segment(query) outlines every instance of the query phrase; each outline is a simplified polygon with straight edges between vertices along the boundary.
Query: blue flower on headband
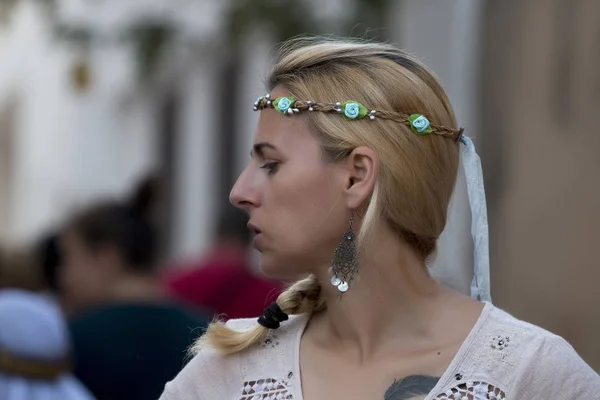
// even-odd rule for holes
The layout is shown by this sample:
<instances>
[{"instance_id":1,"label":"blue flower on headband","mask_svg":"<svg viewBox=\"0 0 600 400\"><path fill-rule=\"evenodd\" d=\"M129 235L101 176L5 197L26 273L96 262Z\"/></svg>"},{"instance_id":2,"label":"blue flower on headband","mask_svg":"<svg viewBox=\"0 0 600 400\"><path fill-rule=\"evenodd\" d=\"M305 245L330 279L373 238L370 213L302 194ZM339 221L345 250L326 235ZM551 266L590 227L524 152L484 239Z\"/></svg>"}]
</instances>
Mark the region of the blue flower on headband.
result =
<instances>
[{"instance_id":1,"label":"blue flower on headband","mask_svg":"<svg viewBox=\"0 0 600 400\"><path fill-rule=\"evenodd\" d=\"M342 109L344 118L351 120L364 118L368 112L367 108L362 105L362 104L355 101L347 101L342 104Z\"/></svg>"},{"instance_id":2,"label":"blue flower on headband","mask_svg":"<svg viewBox=\"0 0 600 400\"><path fill-rule=\"evenodd\" d=\"M433 132L429 121L426 117L421 114L411 114L408 119L410 123L411 130L417 134L427 134Z\"/></svg>"},{"instance_id":3,"label":"blue flower on headband","mask_svg":"<svg viewBox=\"0 0 600 400\"><path fill-rule=\"evenodd\" d=\"M275 109L283 114L287 113L289 108L290 108L294 105L295 99L292 97L281 97L274 100L273 104L275 108Z\"/></svg>"},{"instance_id":4,"label":"blue flower on headband","mask_svg":"<svg viewBox=\"0 0 600 400\"><path fill-rule=\"evenodd\" d=\"M359 116L360 110L359 105L356 103L347 103L344 108L344 114L347 118L351 119L355 119Z\"/></svg>"}]
</instances>

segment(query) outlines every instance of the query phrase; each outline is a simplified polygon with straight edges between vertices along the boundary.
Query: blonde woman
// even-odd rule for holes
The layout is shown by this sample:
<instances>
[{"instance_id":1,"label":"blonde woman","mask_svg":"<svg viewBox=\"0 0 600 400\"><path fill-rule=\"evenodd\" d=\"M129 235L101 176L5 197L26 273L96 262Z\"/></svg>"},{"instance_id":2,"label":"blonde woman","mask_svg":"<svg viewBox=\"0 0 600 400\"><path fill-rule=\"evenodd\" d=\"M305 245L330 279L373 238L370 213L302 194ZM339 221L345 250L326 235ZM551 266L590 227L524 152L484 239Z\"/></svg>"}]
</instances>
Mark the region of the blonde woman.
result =
<instances>
[{"instance_id":1,"label":"blonde woman","mask_svg":"<svg viewBox=\"0 0 600 400\"><path fill-rule=\"evenodd\" d=\"M250 162L231 191L231 202L249 213L255 247L262 253L261 268L267 276L298 280L257 319L213 323L194 348L196 356L166 388L162 400L287 399L301 400L432 399L584 399L600 397L600 377L586 365L564 339L517 319L490 304L487 268L487 228L481 180L474 147L457 124L447 96L432 74L417 60L390 45L329 40L307 39L290 42L282 48L269 79L269 94L258 99L254 106L260 115ZM437 283L425 267L445 226L448 207L461 161L465 168L473 217L476 265L471 298Z\"/></svg>"}]
</instances>

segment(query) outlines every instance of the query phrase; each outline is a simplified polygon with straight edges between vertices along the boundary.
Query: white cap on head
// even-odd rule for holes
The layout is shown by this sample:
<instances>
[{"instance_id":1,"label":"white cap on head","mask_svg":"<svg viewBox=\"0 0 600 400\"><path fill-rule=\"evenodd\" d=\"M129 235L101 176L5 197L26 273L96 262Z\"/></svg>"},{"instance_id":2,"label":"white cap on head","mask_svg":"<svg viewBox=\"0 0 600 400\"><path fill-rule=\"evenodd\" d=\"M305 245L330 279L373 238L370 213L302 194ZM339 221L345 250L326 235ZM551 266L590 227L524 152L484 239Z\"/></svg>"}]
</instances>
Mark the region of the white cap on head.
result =
<instances>
[{"instance_id":1,"label":"white cap on head","mask_svg":"<svg viewBox=\"0 0 600 400\"><path fill-rule=\"evenodd\" d=\"M22 359L30 362L51 363L55 361L60 362L68 359L70 350L68 330L60 309L53 301L43 295L15 289L0 290L0 352L17 360ZM61 373L55 379L38 379L5 371L0 361L0 398L4 400L93 400L93 396L89 393L87 389L68 372Z\"/></svg>"}]
</instances>

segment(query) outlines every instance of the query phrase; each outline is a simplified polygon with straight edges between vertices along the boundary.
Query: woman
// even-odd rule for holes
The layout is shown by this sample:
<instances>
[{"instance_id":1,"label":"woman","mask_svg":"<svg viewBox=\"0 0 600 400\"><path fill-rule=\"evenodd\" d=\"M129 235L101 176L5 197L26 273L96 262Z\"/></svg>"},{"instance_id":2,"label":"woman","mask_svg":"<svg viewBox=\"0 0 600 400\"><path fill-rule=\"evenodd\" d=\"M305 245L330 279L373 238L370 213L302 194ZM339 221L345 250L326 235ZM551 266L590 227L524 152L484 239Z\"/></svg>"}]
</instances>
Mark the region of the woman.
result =
<instances>
[{"instance_id":1,"label":"woman","mask_svg":"<svg viewBox=\"0 0 600 400\"><path fill-rule=\"evenodd\" d=\"M192 312L168 301L160 286L156 271L156 246L154 228L147 218L151 196L136 195L127 205L116 202L102 203L81 211L71 220L61 238L64 249L64 264L61 274L61 290L71 311L70 330L73 339L75 374L92 392L98 400L139 399L158 399L166 382L178 373L185 363L186 350L207 325L208 315Z\"/></svg>"},{"instance_id":2,"label":"woman","mask_svg":"<svg viewBox=\"0 0 600 400\"><path fill-rule=\"evenodd\" d=\"M93 400L93 396L88 391L71 373L71 349L67 327L60 309L55 303L43 295L17 289L1 289L0 294L0 400Z\"/></svg>"},{"instance_id":3,"label":"woman","mask_svg":"<svg viewBox=\"0 0 600 400\"><path fill-rule=\"evenodd\" d=\"M249 227L255 232L254 246L262 253L261 268L268 275L282 279L299 278L259 319L214 323L195 347L197 355L165 389L163 400L256 399L467 399L597 398L600 392L600 379L563 339L519 320L494 307L489 301L478 301L444 287L429 276L426 265L445 226L449 201L453 192L461 150L471 186L469 196L474 216L477 264L472 294L484 300L488 297L485 261L486 255L484 205L476 200L482 189L472 170L476 160L473 146L458 127L446 94L430 72L415 59L389 45L338 41L300 40L283 47L269 79L270 95L259 98L254 107L261 112L250 162L231 192L231 202L250 213Z\"/></svg>"}]
</instances>

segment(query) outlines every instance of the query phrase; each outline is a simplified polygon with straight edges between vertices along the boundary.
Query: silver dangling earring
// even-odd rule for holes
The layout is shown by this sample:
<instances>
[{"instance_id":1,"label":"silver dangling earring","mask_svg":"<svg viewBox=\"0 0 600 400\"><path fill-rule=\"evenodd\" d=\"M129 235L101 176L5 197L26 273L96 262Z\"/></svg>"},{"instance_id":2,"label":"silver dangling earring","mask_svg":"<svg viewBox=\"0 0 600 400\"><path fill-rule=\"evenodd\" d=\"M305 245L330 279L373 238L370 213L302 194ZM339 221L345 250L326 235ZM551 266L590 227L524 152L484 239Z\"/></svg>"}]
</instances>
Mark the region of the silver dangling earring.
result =
<instances>
[{"instance_id":1,"label":"silver dangling earring","mask_svg":"<svg viewBox=\"0 0 600 400\"><path fill-rule=\"evenodd\" d=\"M331 284L337 287L339 291L343 293L347 291L350 284L353 281L358 270L358 256L356 244L356 237L354 231L352 230L353 218L351 215L348 230L343 234L341 243L336 248L334 252L334 256L331 262L331 266L333 275L331 279Z\"/></svg>"}]
</instances>

